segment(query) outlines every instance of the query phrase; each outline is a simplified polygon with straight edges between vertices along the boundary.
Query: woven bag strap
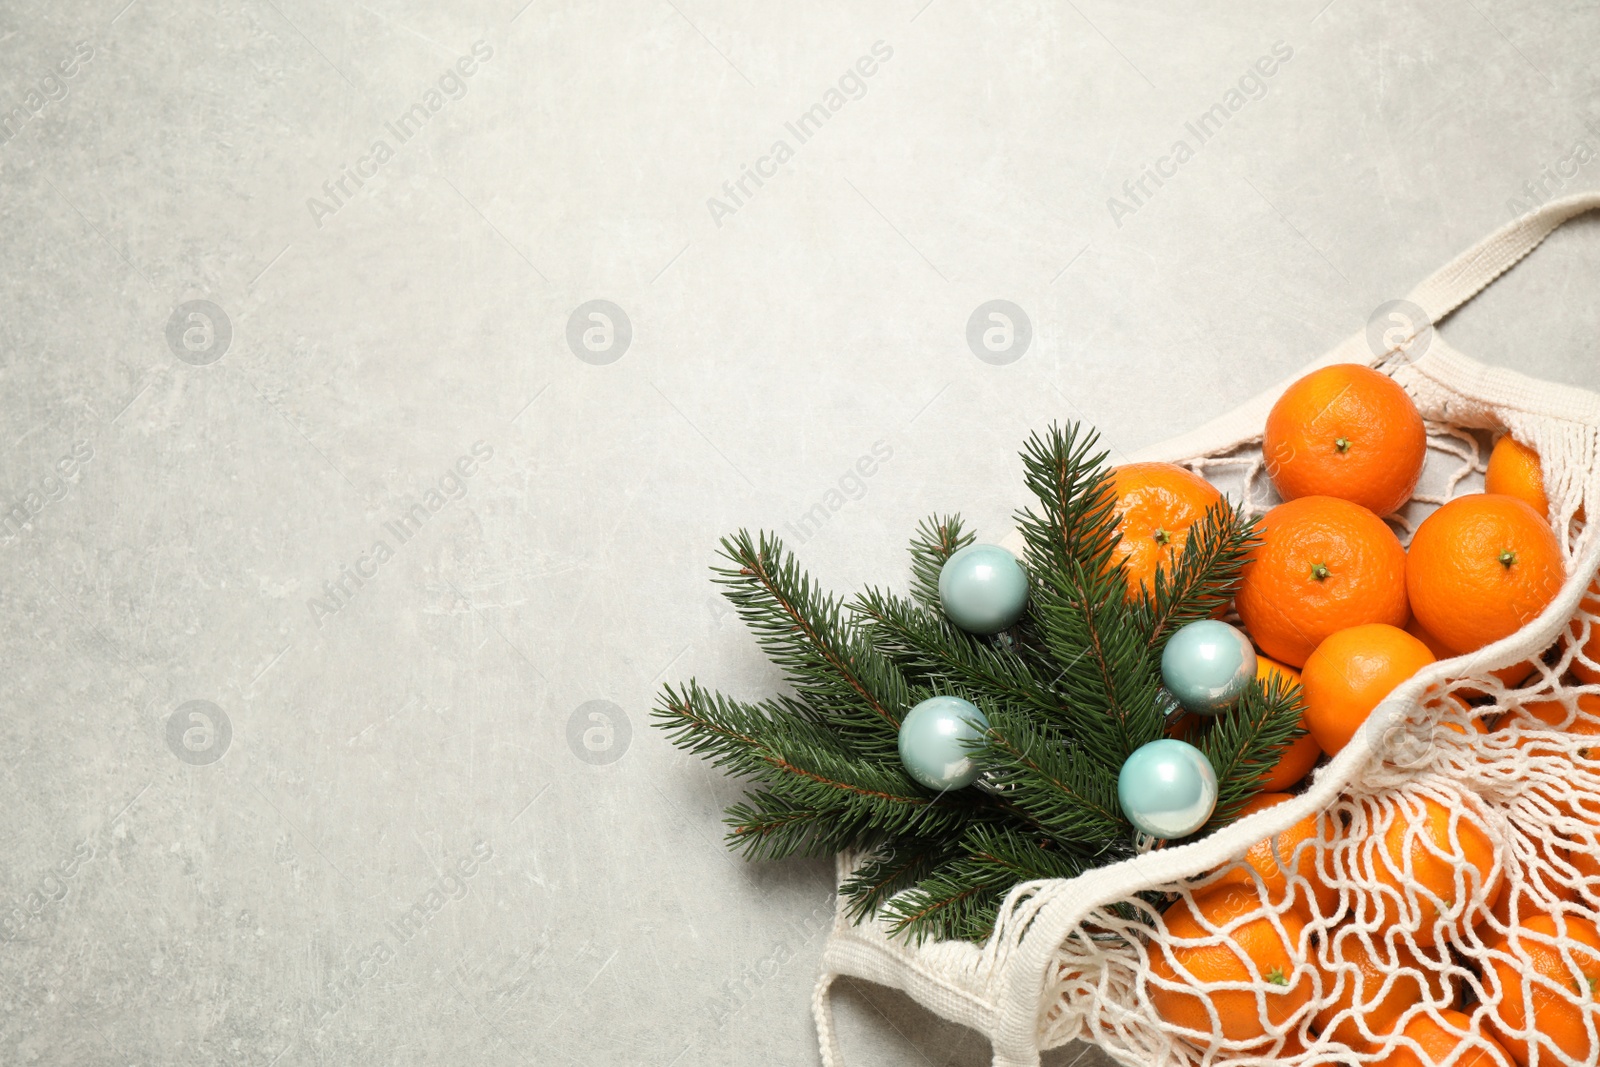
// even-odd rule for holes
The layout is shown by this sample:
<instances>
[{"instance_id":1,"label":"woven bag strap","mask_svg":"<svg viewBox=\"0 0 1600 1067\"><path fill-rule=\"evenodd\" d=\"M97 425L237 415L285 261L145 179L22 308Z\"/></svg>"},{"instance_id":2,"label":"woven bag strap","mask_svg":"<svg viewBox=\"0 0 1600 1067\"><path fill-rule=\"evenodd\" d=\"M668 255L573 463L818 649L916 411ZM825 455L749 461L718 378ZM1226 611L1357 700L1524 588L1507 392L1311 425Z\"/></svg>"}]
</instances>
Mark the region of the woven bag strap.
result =
<instances>
[{"instance_id":1,"label":"woven bag strap","mask_svg":"<svg viewBox=\"0 0 1600 1067\"><path fill-rule=\"evenodd\" d=\"M1415 287L1405 298L1425 312L1426 322L1418 325L1435 325L1527 255L1558 227L1575 216L1600 208L1600 192L1591 192L1553 200L1519 217L1488 236Z\"/></svg>"},{"instance_id":2,"label":"woven bag strap","mask_svg":"<svg viewBox=\"0 0 1600 1067\"><path fill-rule=\"evenodd\" d=\"M1383 326L1371 322L1305 367L1234 408L1193 429L1134 452L1133 461L1177 461L1188 457L1219 454L1259 436L1270 408L1293 381L1322 366L1340 363L1377 364L1398 356L1401 364L1433 356L1425 344L1410 352L1411 343L1428 334L1432 327L1536 248L1555 229L1572 217L1600 208L1600 193L1586 193L1548 202L1487 236L1415 287L1405 300L1392 302L1378 311L1390 311ZM1016 552L1023 546L1018 534L1001 543ZM1373 335L1381 328L1381 339Z\"/></svg>"}]
</instances>

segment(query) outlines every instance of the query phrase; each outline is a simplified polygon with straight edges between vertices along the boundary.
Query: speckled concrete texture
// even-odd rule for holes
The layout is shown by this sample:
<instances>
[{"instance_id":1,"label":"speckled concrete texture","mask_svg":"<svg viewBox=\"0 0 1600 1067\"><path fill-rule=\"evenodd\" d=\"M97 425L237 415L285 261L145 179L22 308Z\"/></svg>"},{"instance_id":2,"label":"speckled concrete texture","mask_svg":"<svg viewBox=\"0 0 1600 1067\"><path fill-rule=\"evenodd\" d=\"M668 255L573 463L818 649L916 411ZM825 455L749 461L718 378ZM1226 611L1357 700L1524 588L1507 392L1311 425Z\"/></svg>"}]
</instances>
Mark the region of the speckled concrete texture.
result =
<instances>
[{"instance_id":1,"label":"speckled concrete texture","mask_svg":"<svg viewBox=\"0 0 1600 1067\"><path fill-rule=\"evenodd\" d=\"M717 536L746 525L779 529L830 587L905 580L904 540L925 513L956 509L997 538L1021 499L1017 445L1050 418L1088 418L1120 453L1194 426L1290 372L1538 195L1600 187L1600 13L1579 0L1251 0L1190 5L883 0L751 5L715 0L93 0L13 0L0 11L0 522L0 1062L7 1064L797 1064L817 1061L808 1005L830 899L827 863L748 864L723 851L719 817L738 789L647 726L659 685L693 676L744 696L768 692L776 679L706 580ZM1544 377L1600 388L1600 224L1577 222L1444 328L1467 352ZM982 1064L986 1044L885 990L847 982L838 996L843 1045L852 1064ZM1051 1064L1100 1061L1075 1046Z\"/></svg>"}]
</instances>

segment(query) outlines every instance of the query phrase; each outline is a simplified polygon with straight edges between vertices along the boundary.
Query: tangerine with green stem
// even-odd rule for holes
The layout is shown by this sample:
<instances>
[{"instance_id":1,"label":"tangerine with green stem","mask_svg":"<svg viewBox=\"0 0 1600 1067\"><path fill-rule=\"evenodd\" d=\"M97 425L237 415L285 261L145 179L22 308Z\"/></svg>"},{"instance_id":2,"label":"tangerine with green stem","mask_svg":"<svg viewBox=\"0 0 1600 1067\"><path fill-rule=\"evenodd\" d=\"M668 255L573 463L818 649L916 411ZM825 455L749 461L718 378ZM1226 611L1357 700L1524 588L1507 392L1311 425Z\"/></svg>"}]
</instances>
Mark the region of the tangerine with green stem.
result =
<instances>
[{"instance_id":1,"label":"tangerine with green stem","mask_svg":"<svg viewBox=\"0 0 1600 1067\"><path fill-rule=\"evenodd\" d=\"M1305 920L1297 909L1288 909L1272 917L1254 889L1236 885L1217 885L1167 907L1162 919L1167 935L1165 951L1152 942L1147 990L1154 1009L1167 1023L1191 1032L1184 1038L1201 1045L1224 1041L1258 1045L1270 1041L1270 1035L1307 1007L1313 994L1313 981L1305 959ZM1208 989L1217 983L1237 983L1246 988Z\"/></svg>"},{"instance_id":2,"label":"tangerine with green stem","mask_svg":"<svg viewBox=\"0 0 1600 1067\"><path fill-rule=\"evenodd\" d=\"M1419 623L1443 644L1458 653L1471 652L1513 634L1540 614L1558 594L1565 576L1561 545L1547 522L1524 501L1511 496L1481 493L1455 497L1426 518L1415 531L1408 554L1405 573L1408 596Z\"/></svg>"},{"instance_id":3,"label":"tangerine with green stem","mask_svg":"<svg viewBox=\"0 0 1600 1067\"><path fill-rule=\"evenodd\" d=\"M1333 496L1365 507L1379 515L1389 515L1407 502L1415 490L1425 462L1427 441L1425 425L1413 401L1393 379L1366 366L1345 363L1321 367L1288 386L1269 412L1263 438L1263 456L1269 476L1285 501L1311 496Z\"/></svg>"},{"instance_id":4,"label":"tangerine with green stem","mask_svg":"<svg viewBox=\"0 0 1600 1067\"><path fill-rule=\"evenodd\" d=\"M1242 570L1234 603L1246 630L1265 654L1292 667L1302 667L1318 644L1337 631L1370 622L1403 627L1409 616L1406 589L1406 553L1394 532L1370 510L1348 501L1328 496L1310 496L1282 503L1265 513L1259 527L1260 544Z\"/></svg>"},{"instance_id":5,"label":"tangerine with green stem","mask_svg":"<svg viewBox=\"0 0 1600 1067\"><path fill-rule=\"evenodd\" d=\"M1120 538L1112 558L1126 566L1130 597L1140 588L1152 589L1157 571L1169 569L1182 554L1191 527L1205 516L1208 510L1223 498L1219 490L1200 476L1174 463L1142 462L1113 467L1114 509L1118 517Z\"/></svg>"}]
</instances>

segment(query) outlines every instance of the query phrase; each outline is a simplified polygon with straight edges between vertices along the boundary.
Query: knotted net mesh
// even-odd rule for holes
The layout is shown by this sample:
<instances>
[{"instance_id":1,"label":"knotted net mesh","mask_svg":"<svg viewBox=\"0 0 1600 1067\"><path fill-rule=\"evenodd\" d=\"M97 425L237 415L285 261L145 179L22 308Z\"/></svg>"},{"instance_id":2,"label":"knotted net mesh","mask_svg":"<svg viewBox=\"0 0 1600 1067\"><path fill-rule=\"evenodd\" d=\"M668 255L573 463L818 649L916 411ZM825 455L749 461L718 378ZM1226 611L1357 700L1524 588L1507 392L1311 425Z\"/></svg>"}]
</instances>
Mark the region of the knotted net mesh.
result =
<instances>
[{"instance_id":1,"label":"knotted net mesh","mask_svg":"<svg viewBox=\"0 0 1600 1067\"><path fill-rule=\"evenodd\" d=\"M1147 1064L1420 1064L1579 1067L1600 1059L1600 683L1600 597L1585 599L1566 633L1547 648L1518 650L1527 658L1450 677L1418 701L1380 705L1365 728L1381 732L1377 759L1344 787L1335 804L1199 877L1167 885L1090 912L1061 946L1046 991L1041 1047L1079 1038L1095 1041L1123 1062ZM1455 496L1481 490L1491 434L1430 421L1428 466L1415 500L1391 521L1403 542L1430 511ZM1258 515L1277 502L1255 441L1187 464ZM1556 512L1570 573L1584 523L1569 499Z\"/></svg>"}]
</instances>

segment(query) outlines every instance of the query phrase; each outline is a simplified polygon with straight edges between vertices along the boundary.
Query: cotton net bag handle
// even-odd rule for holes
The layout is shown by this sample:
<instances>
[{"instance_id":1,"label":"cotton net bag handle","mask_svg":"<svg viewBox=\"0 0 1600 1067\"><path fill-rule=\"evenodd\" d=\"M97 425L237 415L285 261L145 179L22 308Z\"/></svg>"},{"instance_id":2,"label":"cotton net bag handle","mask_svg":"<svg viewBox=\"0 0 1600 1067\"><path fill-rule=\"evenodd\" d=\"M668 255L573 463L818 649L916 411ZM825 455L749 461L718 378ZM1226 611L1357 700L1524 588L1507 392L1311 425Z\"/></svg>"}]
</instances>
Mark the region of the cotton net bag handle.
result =
<instances>
[{"instance_id":1,"label":"cotton net bag handle","mask_svg":"<svg viewBox=\"0 0 1600 1067\"><path fill-rule=\"evenodd\" d=\"M1319 367L1336 363L1374 364L1396 359L1424 369L1448 346L1430 343L1419 359L1411 350L1418 338L1530 253L1556 228L1577 215L1600 208L1600 191L1554 200L1498 229L1415 287L1403 300L1416 308L1415 319L1385 342L1388 350L1376 349L1366 329L1357 332L1316 361L1234 409L1192 430L1134 453L1132 461L1177 461L1218 453L1257 438L1273 404L1292 381ZM1001 543L1018 552L1024 544L1016 533ZM1500 388L1499 381L1483 389Z\"/></svg>"},{"instance_id":2,"label":"cotton net bag handle","mask_svg":"<svg viewBox=\"0 0 1600 1067\"><path fill-rule=\"evenodd\" d=\"M1421 308L1427 317L1426 327L1434 325L1531 252L1555 229L1573 217L1600 208L1600 192L1581 194L1552 201L1504 226L1416 287L1406 299Z\"/></svg>"},{"instance_id":3,"label":"cotton net bag handle","mask_svg":"<svg viewBox=\"0 0 1600 1067\"><path fill-rule=\"evenodd\" d=\"M1241 853L1252 843L1256 828L1235 823L1200 842L1099 869L1069 883L1030 883L1014 888L1008 902L1024 892L1035 895L1031 922L1005 925L1001 936L1018 939L1001 953L1006 963L996 981L997 1003L953 1005L968 1010L940 1012L991 1030L995 1067L1039 1067L1039 1022L1046 977L1057 949L1091 911L1149 888L1198 874L1212 865L1217 855ZM1600 208L1600 191L1554 200L1500 228L1419 284L1404 298L1421 312L1384 350L1375 351L1364 329L1300 372L1209 423L1136 454L1134 460L1181 460L1220 452L1258 437L1271 406L1293 380L1320 365L1351 362L1374 364L1405 355L1417 339L1536 248L1555 229L1573 217ZM929 972L928 964L907 953L892 967L881 957L863 971L876 971L882 983L945 999L967 999ZM831 1015L831 986L839 973L825 969L814 990L813 1005L822 1067L845 1067ZM1328 775L1295 804L1280 805L1284 809L1326 805L1332 801L1344 776ZM1568 582L1571 587L1545 615L1574 611L1585 583ZM1015 530L1001 543L1020 555L1024 542ZM1583 553L1586 566L1595 563L1600 539L1589 538L1589 550ZM1365 756L1355 744L1339 757L1345 763ZM1414 679L1420 687L1433 681L1431 669ZM1408 368L1421 373L1433 350ZM1486 377L1507 373L1494 368L1478 367ZM1498 383L1485 382L1474 392L1492 392ZM1297 812L1283 812L1289 822L1302 816ZM1600 492L1590 485L1587 493L1600 501ZM1058 891L1070 883L1072 893Z\"/></svg>"}]
</instances>

